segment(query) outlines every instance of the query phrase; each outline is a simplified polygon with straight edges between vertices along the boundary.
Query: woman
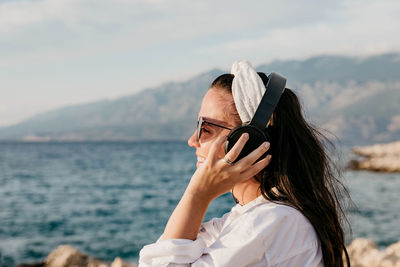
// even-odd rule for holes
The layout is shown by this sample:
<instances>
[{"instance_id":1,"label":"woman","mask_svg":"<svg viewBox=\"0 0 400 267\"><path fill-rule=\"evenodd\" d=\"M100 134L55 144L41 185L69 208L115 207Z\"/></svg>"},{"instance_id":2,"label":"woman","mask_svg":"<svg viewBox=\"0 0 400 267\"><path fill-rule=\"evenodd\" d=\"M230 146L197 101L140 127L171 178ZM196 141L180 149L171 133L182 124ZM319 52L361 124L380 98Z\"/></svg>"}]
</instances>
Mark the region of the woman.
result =
<instances>
[{"instance_id":1,"label":"woman","mask_svg":"<svg viewBox=\"0 0 400 267\"><path fill-rule=\"evenodd\" d=\"M340 220L342 210L338 200L339 192L336 186L342 186L335 176L322 142L326 139L304 120L297 96L289 89L285 89L270 120L268 131L270 142L265 143L245 157L233 164L249 137L244 133L230 151L226 155L223 146L230 129L243 123L246 117L243 111L243 103L248 103L250 111L254 109L255 96L249 90L264 90L269 78L263 73L256 73L248 62L235 62L232 68L234 74L225 74L217 77L203 99L199 116L203 122L199 133L195 132L188 141L189 145L196 148L197 162L197 169L167 224L163 234L157 242L146 246L140 252L139 266L343 266L342 255L345 250L344 235ZM205 213L212 200L229 191L233 194L237 204L230 212L221 217L202 224ZM238 100L236 92L233 97L232 90L241 92L246 101ZM258 160L267 150L269 155ZM242 101L240 108L238 101Z\"/></svg>"}]
</instances>

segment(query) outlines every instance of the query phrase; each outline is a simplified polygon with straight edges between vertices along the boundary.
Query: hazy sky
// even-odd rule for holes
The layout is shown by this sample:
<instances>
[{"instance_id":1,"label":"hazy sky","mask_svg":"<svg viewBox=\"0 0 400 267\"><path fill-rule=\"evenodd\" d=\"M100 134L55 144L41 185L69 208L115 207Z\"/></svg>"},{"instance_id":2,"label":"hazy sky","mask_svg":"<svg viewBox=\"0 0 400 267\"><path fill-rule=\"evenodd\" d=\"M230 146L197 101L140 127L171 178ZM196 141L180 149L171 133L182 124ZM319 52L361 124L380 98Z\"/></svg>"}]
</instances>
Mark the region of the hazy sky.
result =
<instances>
[{"instance_id":1,"label":"hazy sky","mask_svg":"<svg viewBox=\"0 0 400 267\"><path fill-rule=\"evenodd\" d=\"M269 1L202 0L198 1L176 0L24 0L0 0L0 125L10 125L39 112L66 105L122 96L172 80L182 80L215 67L229 69L232 62L238 59L248 59L255 65L278 59L300 59L319 54L366 55L400 51L400 0L343 0L327 1L315 0L305 1L291 0Z\"/></svg>"}]
</instances>

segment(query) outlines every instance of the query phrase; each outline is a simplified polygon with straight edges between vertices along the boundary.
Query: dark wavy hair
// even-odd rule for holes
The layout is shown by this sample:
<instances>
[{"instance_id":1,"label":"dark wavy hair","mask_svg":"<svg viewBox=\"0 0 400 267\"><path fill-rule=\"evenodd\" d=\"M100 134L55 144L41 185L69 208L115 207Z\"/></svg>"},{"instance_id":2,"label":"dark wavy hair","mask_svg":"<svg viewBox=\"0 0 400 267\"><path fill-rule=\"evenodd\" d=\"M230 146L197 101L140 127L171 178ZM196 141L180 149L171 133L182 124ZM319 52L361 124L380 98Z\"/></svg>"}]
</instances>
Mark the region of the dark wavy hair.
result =
<instances>
[{"instance_id":1,"label":"dark wavy hair","mask_svg":"<svg viewBox=\"0 0 400 267\"><path fill-rule=\"evenodd\" d=\"M325 266L344 266L343 255L346 259L347 266L351 265L345 245L345 237L342 223L347 222L342 205L345 198L350 200L349 193L339 179L341 175L340 169L330 157L327 152L334 147L333 143L314 126L306 122L304 118L302 108L298 98L292 90L286 88L283 93L273 113L268 132L270 136L270 148L268 153L272 155L272 159L269 165L254 178L260 183L261 194L268 200L284 203L299 210L312 224L320 240ZM214 80L210 88L221 90L232 93L232 83L234 76L230 74L223 74ZM269 78L263 73L258 73L266 86ZM235 108L234 117L238 116Z\"/></svg>"}]
</instances>

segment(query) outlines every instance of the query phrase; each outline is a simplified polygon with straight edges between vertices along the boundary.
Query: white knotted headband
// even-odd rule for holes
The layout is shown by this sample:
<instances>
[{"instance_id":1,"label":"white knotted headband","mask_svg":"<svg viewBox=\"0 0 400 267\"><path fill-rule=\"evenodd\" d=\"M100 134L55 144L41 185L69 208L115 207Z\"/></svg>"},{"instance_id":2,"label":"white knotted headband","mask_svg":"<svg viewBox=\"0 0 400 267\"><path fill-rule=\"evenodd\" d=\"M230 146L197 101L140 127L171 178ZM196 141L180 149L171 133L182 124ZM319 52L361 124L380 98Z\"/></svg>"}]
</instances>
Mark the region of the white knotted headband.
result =
<instances>
[{"instance_id":1,"label":"white knotted headband","mask_svg":"<svg viewBox=\"0 0 400 267\"><path fill-rule=\"evenodd\" d=\"M234 77L232 84L232 92L237 111L243 123L251 121L264 94L266 89L262 80L252 66L248 61L235 61L232 66L231 73Z\"/></svg>"}]
</instances>

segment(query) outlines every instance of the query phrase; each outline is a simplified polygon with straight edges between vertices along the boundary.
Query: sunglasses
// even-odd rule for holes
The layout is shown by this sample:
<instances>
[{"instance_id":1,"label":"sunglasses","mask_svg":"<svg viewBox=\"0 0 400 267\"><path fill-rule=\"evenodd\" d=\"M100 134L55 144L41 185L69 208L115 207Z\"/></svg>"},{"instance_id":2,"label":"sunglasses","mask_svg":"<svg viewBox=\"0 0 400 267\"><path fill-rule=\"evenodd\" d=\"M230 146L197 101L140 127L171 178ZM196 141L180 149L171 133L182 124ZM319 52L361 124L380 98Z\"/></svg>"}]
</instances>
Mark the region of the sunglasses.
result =
<instances>
[{"instance_id":1,"label":"sunglasses","mask_svg":"<svg viewBox=\"0 0 400 267\"><path fill-rule=\"evenodd\" d=\"M223 129L232 130L232 128L227 127L210 121L207 119L203 117L199 117L199 119L197 122L197 139L200 143L200 140L204 142L213 136L214 136L214 134L211 129L206 126L207 125L215 126Z\"/></svg>"}]
</instances>

